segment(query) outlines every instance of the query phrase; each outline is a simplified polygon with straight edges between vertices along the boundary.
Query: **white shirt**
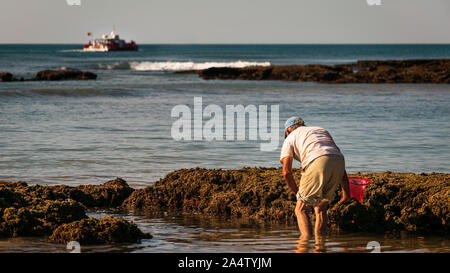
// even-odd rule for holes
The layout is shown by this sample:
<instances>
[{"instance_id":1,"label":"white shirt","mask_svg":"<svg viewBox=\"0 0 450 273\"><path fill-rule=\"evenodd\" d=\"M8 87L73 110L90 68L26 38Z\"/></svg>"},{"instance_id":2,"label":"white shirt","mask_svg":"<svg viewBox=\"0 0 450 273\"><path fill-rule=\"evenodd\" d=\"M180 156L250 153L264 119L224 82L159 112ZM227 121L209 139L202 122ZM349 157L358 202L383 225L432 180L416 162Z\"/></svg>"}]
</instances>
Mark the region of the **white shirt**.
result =
<instances>
[{"instance_id":1,"label":"white shirt","mask_svg":"<svg viewBox=\"0 0 450 273\"><path fill-rule=\"evenodd\" d=\"M339 155L343 156L330 134L324 129L320 127L311 127L301 126L291 132L284 142L281 150L280 161L286 157L292 157L301 162L303 168L304 168L317 157L325 155Z\"/></svg>"}]
</instances>

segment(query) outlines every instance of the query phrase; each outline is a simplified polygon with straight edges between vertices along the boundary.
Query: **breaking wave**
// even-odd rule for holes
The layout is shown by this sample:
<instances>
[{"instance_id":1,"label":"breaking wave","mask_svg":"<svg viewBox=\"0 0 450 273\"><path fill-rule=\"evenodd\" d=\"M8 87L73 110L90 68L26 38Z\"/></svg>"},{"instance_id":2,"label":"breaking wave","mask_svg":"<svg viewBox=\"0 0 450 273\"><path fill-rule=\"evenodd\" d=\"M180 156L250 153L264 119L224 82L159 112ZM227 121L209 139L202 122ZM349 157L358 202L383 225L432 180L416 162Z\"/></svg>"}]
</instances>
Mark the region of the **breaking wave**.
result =
<instances>
[{"instance_id":1,"label":"breaking wave","mask_svg":"<svg viewBox=\"0 0 450 273\"><path fill-rule=\"evenodd\" d=\"M147 71L176 71L197 70L201 70L213 67L223 67L240 68L250 66L269 66L272 64L269 62L257 62L238 61L234 62L204 62L200 63L190 62L117 62L112 64L100 65L99 66L100 69L118 70L122 69L126 70Z\"/></svg>"},{"instance_id":2,"label":"breaking wave","mask_svg":"<svg viewBox=\"0 0 450 273\"><path fill-rule=\"evenodd\" d=\"M86 52L82 49L69 49L67 50L60 50L57 52Z\"/></svg>"}]
</instances>

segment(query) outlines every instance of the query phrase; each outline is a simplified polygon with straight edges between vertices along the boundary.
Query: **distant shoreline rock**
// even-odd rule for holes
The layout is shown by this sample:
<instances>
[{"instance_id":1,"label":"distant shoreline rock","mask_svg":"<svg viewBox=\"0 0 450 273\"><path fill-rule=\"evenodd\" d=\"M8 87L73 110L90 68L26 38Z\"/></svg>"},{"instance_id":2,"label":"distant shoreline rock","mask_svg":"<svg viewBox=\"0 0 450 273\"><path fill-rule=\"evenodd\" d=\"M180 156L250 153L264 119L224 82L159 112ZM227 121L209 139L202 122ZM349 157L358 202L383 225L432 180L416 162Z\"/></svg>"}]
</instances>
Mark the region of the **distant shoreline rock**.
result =
<instances>
[{"instance_id":1,"label":"distant shoreline rock","mask_svg":"<svg viewBox=\"0 0 450 273\"><path fill-rule=\"evenodd\" d=\"M240 68L219 68L215 67L202 70L178 72L189 74L197 74L205 80L218 79L226 80L230 79L235 80L275 80L324 83L330 84L347 83L433 83L450 84L450 59L424 59L422 60L394 60L372 61L359 61L353 64L331 65L320 65L316 64L306 65L255 66Z\"/></svg>"},{"instance_id":2,"label":"distant shoreline rock","mask_svg":"<svg viewBox=\"0 0 450 273\"><path fill-rule=\"evenodd\" d=\"M96 80L97 75L91 72L86 72L75 69L63 69L59 70L44 70L37 73L35 77L29 79L19 78L15 78L12 73L6 72L0 72L0 81L3 82L31 81L52 81L75 80Z\"/></svg>"}]
</instances>

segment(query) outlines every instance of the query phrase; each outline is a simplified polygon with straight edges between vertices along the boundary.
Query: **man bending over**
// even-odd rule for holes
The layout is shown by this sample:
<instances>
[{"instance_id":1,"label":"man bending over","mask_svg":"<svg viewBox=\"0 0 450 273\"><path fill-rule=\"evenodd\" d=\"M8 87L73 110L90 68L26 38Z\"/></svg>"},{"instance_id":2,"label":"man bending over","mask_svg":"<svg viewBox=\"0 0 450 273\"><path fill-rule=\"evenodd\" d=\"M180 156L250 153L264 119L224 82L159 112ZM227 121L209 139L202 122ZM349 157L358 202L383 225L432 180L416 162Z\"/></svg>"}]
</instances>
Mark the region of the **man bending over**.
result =
<instances>
[{"instance_id":1,"label":"man bending over","mask_svg":"<svg viewBox=\"0 0 450 273\"><path fill-rule=\"evenodd\" d=\"M304 121L299 117L290 117L285 124L285 140L281 150L280 161L283 165L283 176L290 189L296 194L297 200L295 211L301 235L304 239L312 236L312 229L308 214L308 210L314 208L316 218L314 231L316 236L323 235L326 229L327 223L327 211L329 203L333 200L339 184L342 186L342 197L340 202L345 202L350 200L350 193L344 158L342 154L329 133L325 129L318 127L309 127L305 126ZM302 163L302 175L298 187L292 173L292 168L293 158Z\"/></svg>"}]
</instances>

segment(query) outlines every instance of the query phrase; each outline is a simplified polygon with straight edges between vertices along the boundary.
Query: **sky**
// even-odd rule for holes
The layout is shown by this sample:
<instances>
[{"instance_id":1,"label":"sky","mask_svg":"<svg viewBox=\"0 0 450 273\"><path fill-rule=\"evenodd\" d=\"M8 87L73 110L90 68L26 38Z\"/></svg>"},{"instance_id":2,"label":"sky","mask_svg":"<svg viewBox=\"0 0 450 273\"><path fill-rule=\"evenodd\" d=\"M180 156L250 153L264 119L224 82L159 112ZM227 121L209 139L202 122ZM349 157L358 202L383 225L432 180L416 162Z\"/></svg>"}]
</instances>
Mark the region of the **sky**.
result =
<instances>
[{"instance_id":1,"label":"sky","mask_svg":"<svg viewBox=\"0 0 450 273\"><path fill-rule=\"evenodd\" d=\"M66 0L0 0L0 43L84 43L88 41L87 32L93 32L96 37L111 31L114 25L117 33L127 40L133 39L141 44L180 43L297 43L301 44L328 43L450 43L450 0L380 0L382 5L369 5L366 0L81 0L81 6L69 6Z\"/></svg>"}]
</instances>

